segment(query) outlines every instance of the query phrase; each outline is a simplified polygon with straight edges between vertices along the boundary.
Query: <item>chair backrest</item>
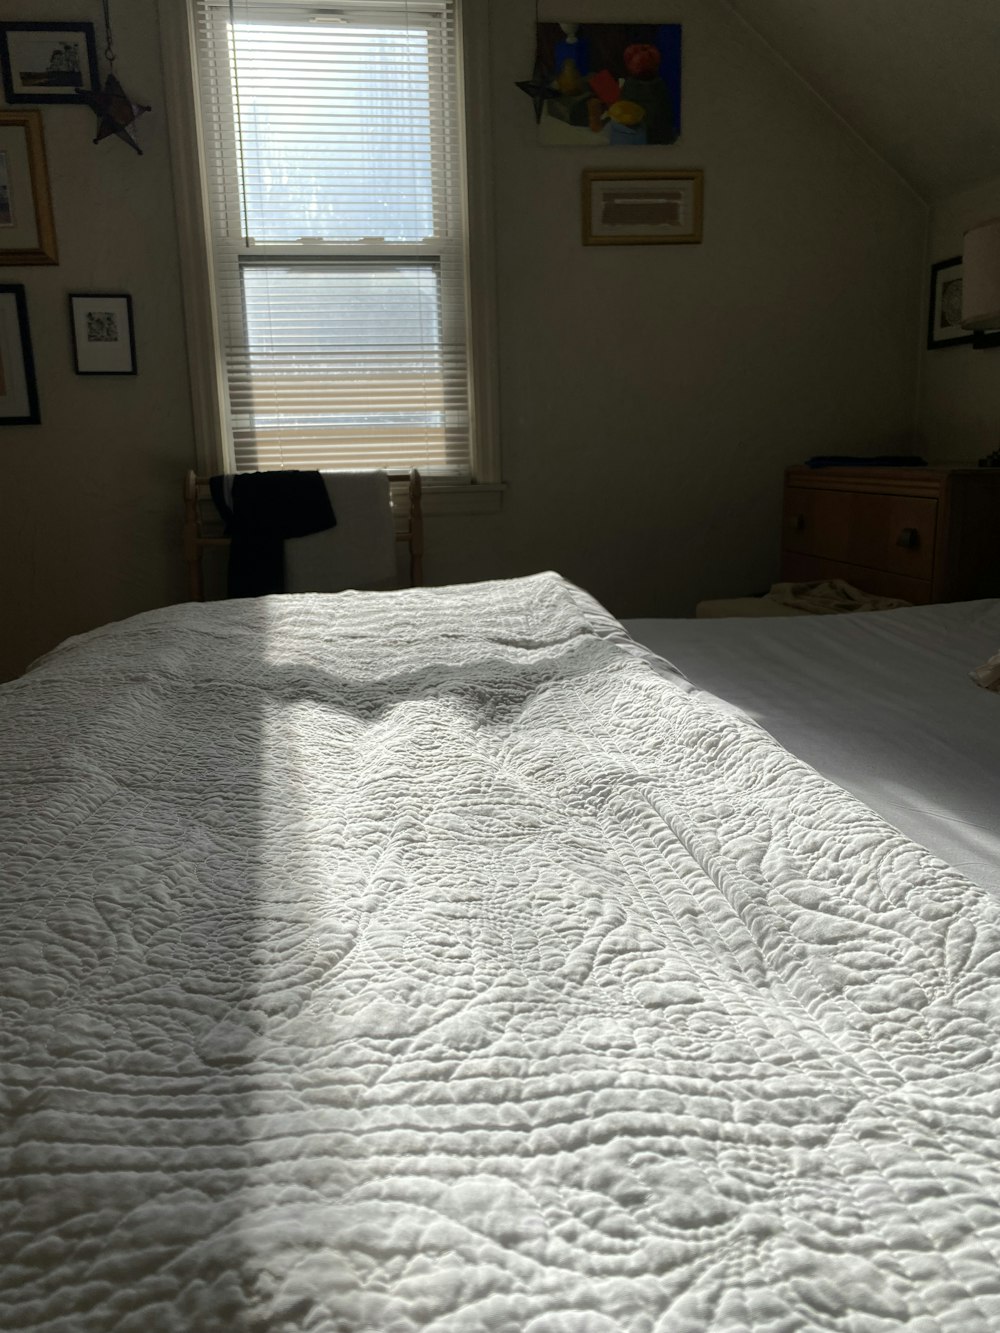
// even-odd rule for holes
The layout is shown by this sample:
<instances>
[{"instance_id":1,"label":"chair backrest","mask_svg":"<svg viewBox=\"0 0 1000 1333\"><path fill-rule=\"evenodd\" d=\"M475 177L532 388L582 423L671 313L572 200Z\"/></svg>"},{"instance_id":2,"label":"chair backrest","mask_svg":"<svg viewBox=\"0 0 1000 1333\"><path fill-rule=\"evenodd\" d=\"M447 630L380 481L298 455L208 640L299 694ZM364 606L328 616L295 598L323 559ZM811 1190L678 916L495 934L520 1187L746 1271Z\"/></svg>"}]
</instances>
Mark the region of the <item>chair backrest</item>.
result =
<instances>
[{"instance_id":1,"label":"chair backrest","mask_svg":"<svg viewBox=\"0 0 1000 1333\"><path fill-rule=\"evenodd\" d=\"M189 470L184 479L183 489L184 509L184 558L187 566L189 599L195 601L205 601L205 586L203 558L206 549L229 547L230 539L222 534L222 527L210 495L209 478ZM423 535L422 484L419 472L413 469L408 472L389 472L389 477L396 541L406 543L409 551L410 586L421 586L423 582Z\"/></svg>"}]
</instances>

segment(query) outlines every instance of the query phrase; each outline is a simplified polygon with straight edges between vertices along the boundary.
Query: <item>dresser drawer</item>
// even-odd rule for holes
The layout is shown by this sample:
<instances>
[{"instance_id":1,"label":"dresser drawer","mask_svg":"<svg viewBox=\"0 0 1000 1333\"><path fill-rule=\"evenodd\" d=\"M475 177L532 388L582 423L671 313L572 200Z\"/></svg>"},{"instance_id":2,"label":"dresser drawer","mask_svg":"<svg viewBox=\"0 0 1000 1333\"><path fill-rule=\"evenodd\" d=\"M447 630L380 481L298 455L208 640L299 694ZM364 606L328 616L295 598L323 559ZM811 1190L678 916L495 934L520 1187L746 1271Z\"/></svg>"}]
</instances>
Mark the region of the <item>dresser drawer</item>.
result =
<instances>
[{"instance_id":1,"label":"dresser drawer","mask_svg":"<svg viewBox=\"0 0 1000 1333\"><path fill-rule=\"evenodd\" d=\"M786 551L927 580L933 576L938 501L930 498L790 486L785 490L783 547Z\"/></svg>"},{"instance_id":2,"label":"dresser drawer","mask_svg":"<svg viewBox=\"0 0 1000 1333\"><path fill-rule=\"evenodd\" d=\"M839 579L876 596L902 599L918 606L933 602L933 584L928 580L921 580L896 573L859 566L786 550L781 557L781 581L786 582L814 582L833 579Z\"/></svg>"}]
</instances>

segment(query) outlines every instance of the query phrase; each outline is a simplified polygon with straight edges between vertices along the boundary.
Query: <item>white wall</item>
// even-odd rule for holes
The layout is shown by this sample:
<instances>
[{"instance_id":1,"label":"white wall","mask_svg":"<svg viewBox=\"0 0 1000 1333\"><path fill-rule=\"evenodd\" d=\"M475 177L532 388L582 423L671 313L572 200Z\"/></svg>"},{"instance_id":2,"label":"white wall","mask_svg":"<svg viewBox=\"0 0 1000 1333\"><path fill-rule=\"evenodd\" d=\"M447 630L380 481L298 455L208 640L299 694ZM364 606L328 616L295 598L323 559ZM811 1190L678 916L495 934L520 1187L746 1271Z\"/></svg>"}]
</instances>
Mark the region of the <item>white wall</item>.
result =
<instances>
[{"instance_id":1,"label":"white wall","mask_svg":"<svg viewBox=\"0 0 1000 1333\"><path fill-rule=\"evenodd\" d=\"M688 614L700 597L762 590L776 575L782 467L817 452L910 448L915 412L925 211L914 195L717 0L680 0L662 13L685 23L685 135L674 148L638 150L547 149L538 145L531 105L513 84L532 70L533 0L492 4L492 79L477 107L492 118L497 234L501 416L507 494L501 514L433 519L428 525L427 576L436 582L556 569L589 588L619 614ZM89 113L73 107L44 110L63 263L57 268L7 271L28 288L44 425L0 430L0 567L6 580L1 671L9 674L67 634L182 596L177 487L192 450L155 0L118 1L115 12L121 73L127 87L155 108L142 127L145 158L114 142L91 148ZM579 179L583 167L701 166L706 172L705 239L701 246L584 248L580 242ZM68 290L130 290L135 300L140 375L134 380L80 379L73 374L64 302ZM87 0L7 0L6 17L94 18L99 7ZM656 19L647 0L579 0L574 15L582 21Z\"/></svg>"},{"instance_id":2,"label":"white wall","mask_svg":"<svg viewBox=\"0 0 1000 1333\"><path fill-rule=\"evenodd\" d=\"M120 77L128 92L154 109L138 126L142 158L115 138L95 146L96 118L82 106L42 106L60 260L58 266L2 267L0 281L24 284L36 363L42 425L0 428L0 679L18 672L28 660L70 634L182 596L179 481L191 458L190 400L184 352L176 235L154 0L117 0L113 7ZM133 297L139 374L133 378L78 377L74 372L66 295L72 291L130 292ZM101 7L92 0L4 0L4 19L97 20Z\"/></svg>"},{"instance_id":3,"label":"white wall","mask_svg":"<svg viewBox=\"0 0 1000 1333\"><path fill-rule=\"evenodd\" d=\"M916 400L917 346L926 209L892 171L876 158L717 0L672 5L665 16L685 22L683 140L673 148L589 151L538 146L530 102L513 84L532 70L534 7L530 0L493 5L492 53L503 447L509 492L499 517L440 521L429 529L428 571L438 579L456 579L553 567L592 590L619 614L690 614L698 598L763 590L776 575L782 467L813 453L911 449ZM701 246L584 248L580 243L579 178L583 167L702 166L706 174L705 233ZM656 18L649 4L580 0L572 13L581 20Z\"/></svg>"},{"instance_id":4,"label":"white wall","mask_svg":"<svg viewBox=\"0 0 1000 1333\"><path fill-rule=\"evenodd\" d=\"M975 350L966 344L929 350L923 353L920 424L923 451L932 459L972 463L1000 446L1000 349ZM1000 177L937 202L932 212L928 264L961 255L964 230L972 225L1000 215Z\"/></svg>"}]
</instances>

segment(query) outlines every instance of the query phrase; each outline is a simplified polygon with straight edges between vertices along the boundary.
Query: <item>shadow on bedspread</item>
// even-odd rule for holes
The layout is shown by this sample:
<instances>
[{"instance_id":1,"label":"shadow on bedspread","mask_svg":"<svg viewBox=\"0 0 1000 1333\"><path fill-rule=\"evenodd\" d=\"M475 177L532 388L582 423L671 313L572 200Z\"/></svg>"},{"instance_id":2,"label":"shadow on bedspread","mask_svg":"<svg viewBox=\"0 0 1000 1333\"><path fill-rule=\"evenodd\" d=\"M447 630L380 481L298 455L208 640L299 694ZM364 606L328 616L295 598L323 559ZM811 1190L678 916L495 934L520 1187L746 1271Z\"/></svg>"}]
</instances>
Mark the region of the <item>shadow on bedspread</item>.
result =
<instances>
[{"instance_id":1,"label":"shadow on bedspread","mask_svg":"<svg viewBox=\"0 0 1000 1333\"><path fill-rule=\"evenodd\" d=\"M385 1151L408 1158L425 1186L438 1169L420 1148L423 1117L420 1078L447 1090L490 1027L507 1022L496 1006L520 983L503 965L474 962L464 901L476 892L461 868L492 815L494 772L465 814L412 779L435 758L442 714L473 718L479 731L508 728L552 668L529 669L492 657L420 671L379 670L377 684L291 660L270 661L265 639L194 653L183 663L166 636L156 643L152 667L126 641L108 662L95 645L55 659L11 689L3 812L2 989L4 1105L1 1322L3 1329L98 1330L375 1329L401 1301L365 1283L390 1250L399 1276L414 1258L414 1222L396 1221L411 1189L360 1181ZM429 985L421 952L428 937L444 950L450 974ZM434 903L443 864L429 865L432 837L461 893ZM512 807L492 833L501 845L526 836ZM390 1111L391 1143L383 1144L378 1120L415 1090L412 1112ZM493 1062L479 1077L487 1104L498 1095ZM427 1274L446 1306L462 1298ZM399 1055L412 1047L415 1059L399 1074ZM536 813L525 811L529 838L537 828ZM445 1241L431 1248L447 1269Z\"/></svg>"}]
</instances>

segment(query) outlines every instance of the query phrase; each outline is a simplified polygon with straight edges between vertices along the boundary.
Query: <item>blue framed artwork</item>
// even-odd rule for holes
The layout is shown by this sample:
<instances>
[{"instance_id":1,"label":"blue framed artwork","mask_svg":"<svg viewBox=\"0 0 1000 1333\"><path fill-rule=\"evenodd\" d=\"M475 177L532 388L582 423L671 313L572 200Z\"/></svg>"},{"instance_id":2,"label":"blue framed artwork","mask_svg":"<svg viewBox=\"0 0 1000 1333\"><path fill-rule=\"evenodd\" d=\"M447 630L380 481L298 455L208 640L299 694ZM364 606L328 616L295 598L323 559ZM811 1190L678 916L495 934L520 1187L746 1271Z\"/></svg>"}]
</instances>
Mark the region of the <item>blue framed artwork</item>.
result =
<instances>
[{"instance_id":1,"label":"blue framed artwork","mask_svg":"<svg viewBox=\"0 0 1000 1333\"><path fill-rule=\"evenodd\" d=\"M603 146L661 146L675 143L681 131L682 24L538 23L534 87L541 142L552 145Z\"/></svg>"}]
</instances>

